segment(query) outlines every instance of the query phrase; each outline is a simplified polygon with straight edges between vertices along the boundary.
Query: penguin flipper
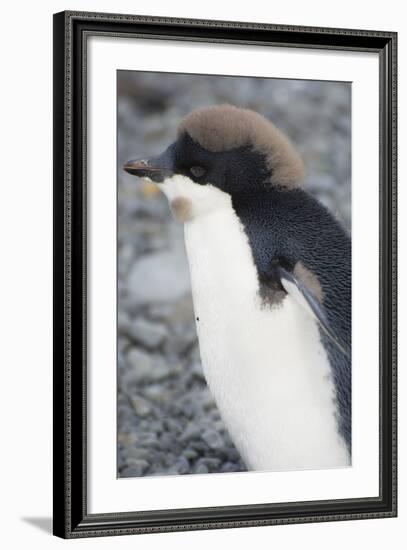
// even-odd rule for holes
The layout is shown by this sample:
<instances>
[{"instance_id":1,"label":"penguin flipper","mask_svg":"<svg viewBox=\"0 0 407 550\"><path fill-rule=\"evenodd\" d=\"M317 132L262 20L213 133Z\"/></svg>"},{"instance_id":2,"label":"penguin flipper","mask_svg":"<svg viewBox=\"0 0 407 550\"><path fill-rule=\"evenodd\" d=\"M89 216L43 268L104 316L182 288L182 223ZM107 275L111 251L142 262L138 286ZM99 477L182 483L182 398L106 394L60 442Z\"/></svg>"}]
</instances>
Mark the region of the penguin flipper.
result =
<instances>
[{"instance_id":1,"label":"penguin flipper","mask_svg":"<svg viewBox=\"0 0 407 550\"><path fill-rule=\"evenodd\" d=\"M293 273L279 265L275 267L274 272L277 276L281 285L286 292L317 321L321 328L328 337L343 354L349 358L350 358L350 352L334 333L330 326L323 308L320 302L315 296Z\"/></svg>"}]
</instances>

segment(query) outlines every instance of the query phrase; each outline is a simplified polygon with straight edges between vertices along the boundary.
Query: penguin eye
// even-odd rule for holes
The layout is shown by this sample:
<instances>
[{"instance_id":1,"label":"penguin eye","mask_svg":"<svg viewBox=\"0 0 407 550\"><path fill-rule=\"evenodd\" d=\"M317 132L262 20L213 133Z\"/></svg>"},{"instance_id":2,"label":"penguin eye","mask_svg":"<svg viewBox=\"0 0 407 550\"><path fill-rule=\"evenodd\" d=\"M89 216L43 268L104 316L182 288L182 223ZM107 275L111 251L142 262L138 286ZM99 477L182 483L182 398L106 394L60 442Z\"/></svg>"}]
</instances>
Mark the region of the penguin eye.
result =
<instances>
[{"instance_id":1,"label":"penguin eye","mask_svg":"<svg viewBox=\"0 0 407 550\"><path fill-rule=\"evenodd\" d=\"M205 174L206 170L201 166L193 166L189 169L191 173L195 178L199 178L201 177Z\"/></svg>"}]
</instances>

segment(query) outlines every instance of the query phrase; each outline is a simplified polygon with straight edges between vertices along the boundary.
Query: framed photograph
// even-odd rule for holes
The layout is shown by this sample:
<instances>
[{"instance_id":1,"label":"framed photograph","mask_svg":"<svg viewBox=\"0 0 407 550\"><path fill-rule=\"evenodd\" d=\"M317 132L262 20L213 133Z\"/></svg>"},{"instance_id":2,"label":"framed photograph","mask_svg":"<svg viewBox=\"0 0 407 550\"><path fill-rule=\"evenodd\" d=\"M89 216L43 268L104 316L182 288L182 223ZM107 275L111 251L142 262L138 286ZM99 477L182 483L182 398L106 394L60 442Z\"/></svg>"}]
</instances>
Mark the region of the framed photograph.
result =
<instances>
[{"instance_id":1,"label":"framed photograph","mask_svg":"<svg viewBox=\"0 0 407 550\"><path fill-rule=\"evenodd\" d=\"M54 534L64 538L391 517L397 515L396 368L396 33L76 12L54 14Z\"/></svg>"}]
</instances>

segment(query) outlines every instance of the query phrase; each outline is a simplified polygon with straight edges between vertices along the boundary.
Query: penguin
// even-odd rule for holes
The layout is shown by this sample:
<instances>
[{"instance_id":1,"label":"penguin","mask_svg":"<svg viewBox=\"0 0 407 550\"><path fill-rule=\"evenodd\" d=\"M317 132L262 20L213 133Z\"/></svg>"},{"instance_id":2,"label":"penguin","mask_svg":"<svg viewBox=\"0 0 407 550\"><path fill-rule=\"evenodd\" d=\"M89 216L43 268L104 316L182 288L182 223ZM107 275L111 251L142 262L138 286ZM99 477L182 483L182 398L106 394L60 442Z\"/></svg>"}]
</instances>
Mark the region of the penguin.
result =
<instances>
[{"instance_id":1,"label":"penguin","mask_svg":"<svg viewBox=\"0 0 407 550\"><path fill-rule=\"evenodd\" d=\"M180 121L175 141L160 155L147 159L127 161L123 167L127 173L155 182L167 198L174 218L183 224L201 360L206 380L233 441L249 470L266 471L341 468L351 466L351 239L343 226L319 201L303 188L303 162L288 137L269 120L254 111L226 104L197 109Z\"/></svg>"}]
</instances>

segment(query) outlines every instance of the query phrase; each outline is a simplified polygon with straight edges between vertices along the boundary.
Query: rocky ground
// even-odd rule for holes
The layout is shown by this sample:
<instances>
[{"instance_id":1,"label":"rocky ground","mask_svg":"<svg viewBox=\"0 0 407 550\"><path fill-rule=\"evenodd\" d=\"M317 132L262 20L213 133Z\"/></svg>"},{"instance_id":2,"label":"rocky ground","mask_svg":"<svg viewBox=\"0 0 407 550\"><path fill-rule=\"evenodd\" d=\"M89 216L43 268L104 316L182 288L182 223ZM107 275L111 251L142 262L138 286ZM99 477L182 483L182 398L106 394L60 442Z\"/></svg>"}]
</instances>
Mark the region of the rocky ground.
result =
<instances>
[{"instance_id":1,"label":"rocky ground","mask_svg":"<svg viewBox=\"0 0 407 550\"><path fill-rule=\"evenodd\" d=\"M307 168L306 186L350 228L350 155L351 147L350 88L349 84L259 79L251 79L126 72L118 72L118 473L119 477L242 471L246 469L227 432L206 384L201 367L194 320L188 268L183 244L182 227L172 220L166 200L151 186L141 184L119 168L126 159L160 153L174 138L178 122L185 114L201 106L228 102L256 110L271 119L288 134L302 154Z\"/></svg>"}]
</instances>

